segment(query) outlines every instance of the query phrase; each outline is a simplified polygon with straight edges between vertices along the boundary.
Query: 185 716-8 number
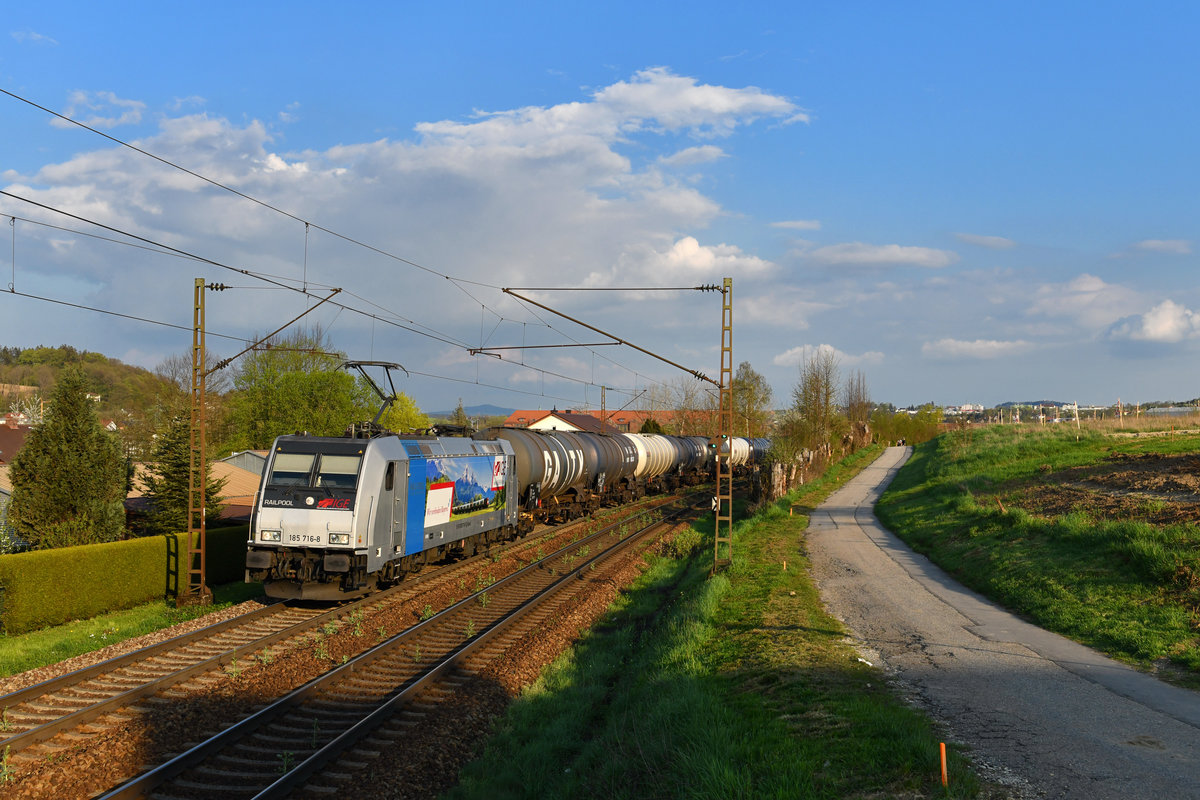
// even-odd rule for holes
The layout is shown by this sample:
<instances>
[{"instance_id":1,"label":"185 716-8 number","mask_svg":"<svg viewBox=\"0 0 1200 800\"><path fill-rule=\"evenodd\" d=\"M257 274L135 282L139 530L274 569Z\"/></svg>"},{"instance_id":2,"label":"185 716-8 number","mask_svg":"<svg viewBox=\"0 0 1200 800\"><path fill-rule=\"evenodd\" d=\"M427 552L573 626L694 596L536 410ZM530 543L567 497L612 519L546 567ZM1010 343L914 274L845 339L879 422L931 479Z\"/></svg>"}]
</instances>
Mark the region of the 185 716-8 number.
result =
<instances>
[{"instance_id":1,"label":"185 716-8 number","mask_svg":"<svg viewBox=\"0 0 1200 800\"><path fill-rule=\"evenodd\" d=\"M322 544L322 536L311 534L288 533L286 537L289 543L312 544Z\"/></svg>"}]
</instances>

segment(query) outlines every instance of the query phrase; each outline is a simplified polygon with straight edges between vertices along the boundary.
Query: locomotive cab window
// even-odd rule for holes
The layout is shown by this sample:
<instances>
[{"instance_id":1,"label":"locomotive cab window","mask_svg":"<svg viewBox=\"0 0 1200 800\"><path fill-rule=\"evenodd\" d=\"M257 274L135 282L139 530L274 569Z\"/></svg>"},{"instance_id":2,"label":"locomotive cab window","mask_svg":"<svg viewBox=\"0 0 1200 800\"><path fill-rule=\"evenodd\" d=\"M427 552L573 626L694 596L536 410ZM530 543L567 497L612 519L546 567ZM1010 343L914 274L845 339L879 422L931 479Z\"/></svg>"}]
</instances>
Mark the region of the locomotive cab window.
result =
<instances>
[{"instance_id":1,"label":"locomotive cab window","mask_svg":"<svg viewBox=\"0 0 1200 800\"><path fill-rule=\"evenodd\" d=\"M290 453L276 453L269 482L270 485L281 486L307 486L310 481L310 477L316 456L312 454Z\"/></svg>"},{"instance_id":2,"label":"locomotive cab window","mask_svg":"<svg viewBox=\"0 0 1200 800\"><path fill-rule=\"evenodd\" d=\"M355 489L357 481L357 477L361 456L355 455L330 455L326 454L321 456L316 482L317 487L322 487L342 489Z\"/></svg>"}]
</instances>

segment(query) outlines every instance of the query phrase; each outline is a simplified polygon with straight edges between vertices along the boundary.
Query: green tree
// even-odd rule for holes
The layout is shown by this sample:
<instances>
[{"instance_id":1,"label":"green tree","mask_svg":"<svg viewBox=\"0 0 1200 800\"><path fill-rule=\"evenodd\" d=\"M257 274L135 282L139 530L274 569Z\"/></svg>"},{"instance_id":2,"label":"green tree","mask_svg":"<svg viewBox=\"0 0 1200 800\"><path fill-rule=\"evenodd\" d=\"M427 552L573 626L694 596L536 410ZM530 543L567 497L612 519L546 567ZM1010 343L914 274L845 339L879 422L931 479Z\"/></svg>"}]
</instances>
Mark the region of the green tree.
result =
<instances>
[{"instance_id":1,"label":"green tree","mask_svg":"<svg viewBox=\"0 0 1200 800\"><path fill-rule=\"evenodd\" d=\"M100 426L92 401L86 399L89 388L84 372L79 367L69 367L62 372L53 391L43 424L31 432L24 446L14 457L11 468L13 492L9 510L9 522L21 537L38 547L54 547L117 540L124 531L124 499L126 495L128 468L117 439Z\"/></svg>"},{"instance_id":2,"label":"green tree","mask_svg":"<svg viewBox=\"0 0 1200 800\"><path fill-rule=\"evenodd\" d=\"M395 399L381 420L381 424L389 430L399 432L406 432L424 429L430 427L431 419L420 410L413 399L401 392L397 394Z\"/></svg>"},{"instance_id":3,"label":"green tree","mask_svg":"<svg viewBox=\"0 0 1200 800\"><path fill-rule=\"evenodd\" d=\"M267 449L278 435L301 432L322 436L339 435L352 423L371 419L378 408L377 397L371 389L340 368L345 356L333 350L320 328L300 329L283 338L277 337L243 357L234 379L235 390L230 400L230 418L234 432L230 444L233 449Z\"/></svg>"},{"instance_id":4,"label":"green tree","mask_svg":"<svg viewBox=\"0 0 1200 800\"><path fill-rule=\"evenodd\" d=\"M173 533L187 530L190 501L189 471L191 467L190 417L178 415L172 418L156 440L151 459L151 469L145 473L146 494L151 503L147 528L149 533ZM220 512L219 499L225 483L224 479L214 479L211 474L211 456L204 466L207 517L215 517ZM198 482L201 471L197 466L196 477Z\"/></svg>"},{"instance_id":5,"label":"green tree","mask_svg":"<svg viewBox=\"0 0 1200 800\"><path fill-rule=\"evenodd\" d=\"M749 437L763 437L769 432L771 424L771 407L773 391L766 378L754 370L749 362L741 362L731 384L732 405L734 416L734 431L737 435Z\"/></svg>"}]
</instances>

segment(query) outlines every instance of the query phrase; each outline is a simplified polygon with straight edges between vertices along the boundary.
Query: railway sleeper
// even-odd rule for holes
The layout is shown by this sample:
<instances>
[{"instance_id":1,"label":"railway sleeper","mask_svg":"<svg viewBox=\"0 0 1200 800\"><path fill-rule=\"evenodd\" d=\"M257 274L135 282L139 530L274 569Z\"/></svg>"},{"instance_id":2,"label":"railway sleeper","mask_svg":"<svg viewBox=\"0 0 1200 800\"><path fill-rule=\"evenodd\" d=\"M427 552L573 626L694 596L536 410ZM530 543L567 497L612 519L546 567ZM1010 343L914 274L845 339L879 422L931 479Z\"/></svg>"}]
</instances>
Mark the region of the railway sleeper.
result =
<instances>
[{"instance_id":1,"label":"railway sleeper","mask_svg":"<svg viewBox=\"0 0 1200 800\"><path fill-rule=\"evenodd\" d=\"M256 773L241 775L224 775L220 776L230 781L242 779L242 782L217 784L200 782L186 779L177 779L171 783L176 787L188 790L202 796L214 797L223 794L229 794L243 796L253 796L257 791L256 786L247 785L247 780L261 782L263 775Z\"/></svg>"},{"instance_id":2,"label":"railway sleeper","mask_svg":"<svg viewBox=\"0 0 1200 800\"><path fill-rule=\"evenodd\" d=\"M248 740L244 740L238 744L239 752L250 754L258 754L264 757L256 762L261 764L264 759L273 759L278 753L288 751L296 751L306 749L297 745L297 739L293 737L286 737L280 736L270 737L269 741L263 741L261 734L255 734ZM334 731L335 735L342 731Z\"/></svg>"}]
</instances>

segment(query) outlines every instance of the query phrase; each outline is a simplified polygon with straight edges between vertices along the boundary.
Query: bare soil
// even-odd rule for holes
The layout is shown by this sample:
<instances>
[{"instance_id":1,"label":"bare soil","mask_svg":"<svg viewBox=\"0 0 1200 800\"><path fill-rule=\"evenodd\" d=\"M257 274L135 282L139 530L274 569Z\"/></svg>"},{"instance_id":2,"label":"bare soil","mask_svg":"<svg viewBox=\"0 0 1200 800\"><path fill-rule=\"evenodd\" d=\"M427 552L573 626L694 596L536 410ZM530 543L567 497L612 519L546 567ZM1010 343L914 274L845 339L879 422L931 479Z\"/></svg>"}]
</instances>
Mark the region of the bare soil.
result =
<instances>
[{"instance_id":1,"label":"bare soil","mask_svg":"<svg viewBox=\"0 0 1200 800\"><path fill-rule=\"evenodd\" d=\"M1003 490L996 495L1004 506L1023 508L1034 514L1055 516L1080 510L1095 519L1134 519L1156 524L1200 523L1200 455L1186 454L1165 455L1152 453L1138 454L1115 453L1109 456L1101 464L1058 471L1047 470L1036 480Z\"/></svg>"}]
</instances>

